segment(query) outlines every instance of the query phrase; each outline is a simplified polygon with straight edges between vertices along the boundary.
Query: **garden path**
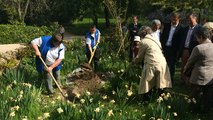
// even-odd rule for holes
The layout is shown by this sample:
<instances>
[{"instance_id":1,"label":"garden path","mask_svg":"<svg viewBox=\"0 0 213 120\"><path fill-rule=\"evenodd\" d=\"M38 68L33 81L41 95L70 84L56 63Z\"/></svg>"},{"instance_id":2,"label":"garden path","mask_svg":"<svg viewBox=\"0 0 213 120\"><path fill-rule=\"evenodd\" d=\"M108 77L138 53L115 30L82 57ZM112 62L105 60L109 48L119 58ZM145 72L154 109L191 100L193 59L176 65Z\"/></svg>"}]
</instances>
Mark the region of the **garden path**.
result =
<instances>
[{"instance_id":1,"label":"garden path","mask_svg":"<svg viewBox=\"0 0 213 120\"><path fill-rule=\"evenodd\" d=\"M17 49L25 47L26 46L22 43L17 43L19 44L0 44L0 54L5 54L7 52L12 51L16 51ZM64 39L69 41L73 39L80 38L80 39L84 39L84 36L77 36L73 35L70 33L66 32L64 38Z\"/></svg>"},{"instance_id":2,"label":"garden path","mask_svg":"<svg viewBox=\"0 0 213 120\"><path fill-rule=\"evenodd\" d=\"M11 51L15 51L20 48L24 48L26 46L23 44L0 44L0 54L5 54L7 52Z\"/></svg>"}]
</instances>

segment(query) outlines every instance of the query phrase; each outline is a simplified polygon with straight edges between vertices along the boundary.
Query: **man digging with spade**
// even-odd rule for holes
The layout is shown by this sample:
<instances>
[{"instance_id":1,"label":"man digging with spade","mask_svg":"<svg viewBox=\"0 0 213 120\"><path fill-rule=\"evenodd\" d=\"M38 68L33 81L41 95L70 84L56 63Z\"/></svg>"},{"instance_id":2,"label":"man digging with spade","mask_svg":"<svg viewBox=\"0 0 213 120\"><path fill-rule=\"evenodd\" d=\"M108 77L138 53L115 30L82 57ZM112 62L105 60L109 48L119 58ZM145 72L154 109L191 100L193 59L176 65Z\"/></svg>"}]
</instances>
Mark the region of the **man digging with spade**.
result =
<instances>
[{"instance_id":1,"label":"man digging with spade","mask_svg":"<svg viewBox=\"0 0 213 120\"><path fill-rule=\"evenodd\" d=\"M46 81L46 87L49 95L55 94L54 93L52 82L52 79L54 75L55 80L57 81L56 84L60 86L57 87L61 86L60 77L60 71L62 63L62 59L64 59L65 51L65 47L62 42L62 37L60 33L55 33L51 36L43 36L35 39L31 41L31 44L35 52L36 56L36 68L40 76L44 77ZM46 62L47 67L46 70L44 65ZM41 80L37 81L37 82L41 83ZM52 77L52 72L53 74L53 76Z\"/></svg>"},{"instance_id":2,"label":"man digging with spade","mask_svg":"<svg viewBox=\"0 0 213 120\"><path fill-rule=\"evenodd\" d=\"M86 55L90 65L91 59L91 58L94 54L94 70L97 71L98 63L100 55L98 47L98 45L100 42L100 34L101 34L99 30L97 29L95 25L91 25L90 30L86 35L85 37L86 39Z\"/></svg>"}]
</instances>

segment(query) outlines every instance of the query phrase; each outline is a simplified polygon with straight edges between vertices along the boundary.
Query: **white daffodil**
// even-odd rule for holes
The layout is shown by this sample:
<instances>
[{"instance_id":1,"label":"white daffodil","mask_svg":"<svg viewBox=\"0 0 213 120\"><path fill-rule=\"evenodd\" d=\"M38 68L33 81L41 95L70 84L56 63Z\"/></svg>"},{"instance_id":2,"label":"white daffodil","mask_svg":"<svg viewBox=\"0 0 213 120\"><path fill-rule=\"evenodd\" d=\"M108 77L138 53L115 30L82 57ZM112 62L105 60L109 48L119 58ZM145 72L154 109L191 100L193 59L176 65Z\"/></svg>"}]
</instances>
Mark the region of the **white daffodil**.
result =
<instances>
[{"instance_id":1,"label":"white daffodil","mask_svg":"<svg viewBox=\"0 0 213 120\"><path fill-rule=\"evenodd\" d=\"M75 108L76 108L76 104L72 104L72 107Z\"/></svg>"},{"instance_id":2,"label":"white daffodil","mask_svg":"<svg viewBox=\"0 0 213 120\"><path fill-rule=\"evenodd\" d=\"M79 113L82 113L82 110L80 108Z\"/></svg>"},{"instance_id":3,"label":"white daffodil","mask_svg":"<svg viewBox=\"0 0 213 120\"><path fill-rule=\"evenodd\" d=\"M91 104L93 102L93 98L91 98L89 100Z\"/></svg>"},{"instance_id":4,"label":"white daffodil","mask_svg":"<svg viewBox=\"0 0 213 120\"><path fill-rule=\"evenodd\" d=\"M63 112L64 112L62 108L61 107L57 109L57 111L59 114Z\"/></svg>"},{"instance_id":5,"label":"white daffodil","mask_svg":"<svg viewBox=\"0 0 213 120\"><path fill-rule=\"evenodd\" d=\"M86 94L89 96L92 94L88 91L86 91Z\"/></svg>"},{"instance_id":6,"label":"white daffodil","mask_svg":"<svg viewBox=\"0 0 213 120\"><path fill-rule=\"evenodd\" d=\"M148 120L155 120L155 117L152 117Z\"/></svg>"},{"instance_id":7,"label":"white daffodil","mask_svg":"<svg viewBox=\"0 0 213 120\"><path fill-rule=\"evenodd\" d=\"M81 99L80 101L83 105L85 103L85 99Z\"/></svg>"},{"instance_id":8,"label":"white daffodil","mask_svg":"<svg viewBox=\"0 0 213 120\"><path fill-rule=\"evenodd\" d=\"M163 99L160 95L159 98L157 100L158 103L160 103L164 100Z\"/></svg>"},{"instance_id":9,"label":"white daffodil","mask_svg":"<svg viewBox=\"0 0 213 120\"><path fill-rule=\"evenodd\" d=\"M172 109L171 108L170 104L169 106L167 106L168 109Z\"/></svg>"},{"instance_id":10,"label":"white daffodil","mask_svg":"<svg viewBox=\"0 0 213 120\"><path fill-rule=\"evenodd\" d=\"M76 93L76 97L79 98L80 98L81 95L78 93Z\"/></svg>"},{"instance_id":11,"label":"white daffodil","mask_svg":"<svg viewBox=\"0 0 213 120\"><path fill-rule=\"evenodd\" d=\"M96 113L100 112L100 108L99 107L94 110Z\"/></svg>"},{"instance_id":12,"label":"white daffodil","mask_svg":"<svg viewBox=\"0 0 213 120\"><path fill-rule=\"evenodd\" d=\"M18 105L13 108L17 111L18 111L20 107Z\"/></svg>"},{"instance_id":13,"label":"white daffodil","mask_svg":"<svg viewBox=\"0 0 213 120\"><path fill-rule=\"evenodd\" d=\"M178 116L176 112L173 113L173 114L175 117Z\"/></svg>"},{"instance_id":14,"label":"white daffodil","mask_svg":"<svg viewBox=\"0 0 213 120\"><path fill-rule=\"evenodd\" d=\"M165 93L162 93L161 95L162 97L165 96Z\"/></svg>"},{"instance_id":15,"label":"white daffodil","mask_svg":"<svg viewBox=\"0 0 213 120\"><path fill-rule=\"evenodd\" d=\"M164 120L162 118L158 118L157 120Z\"/></svg>"},{"instance_id":16,"label":"white daffodil","mask_svg":"<svg viewBox=\"0 0 213 120\"><path fill-rule=\"evenodd\" d=\"M55 103L54 99L52 102L51 100L51 104L55 104Z\"/></svg>"},{"instance_id":17,"label":"white daffodil","mask_svg":"<svg viewBox=\"0 0 213 120\"><path fill-rule=\"evenodd\" d=\"M107 99L107 95L101 97L103 98L101 99L106 100Z\"/></svg>"},{"instance_id":18,"label":"white daffodil","mask_svg":"<svg viewBox=\"0 0 213 120\"><path fill-rule=\"evenodd\" d=\"M109 116L109 117L114 115L113 110L109 110L107 115Z\"/></svg>"},{"instance_id":19,"label":"white daffodil","mask_svg":"<svg viewBox=\"0 0 213 120\"><path fill-rule=\"evenodd\" d=\"M23 83L24 86L31 88L33 86L29 83Z\"/></svg>"},{"instance_id":20,"label":"white daffodil","mask_svg":"<svg viewBox=\"0 0 213 120\"><path fill-rule=\"evenodd\" d=\"M43 114L44 118L46 118L50 117L50 114L49 113L45 113Z\"/></svg>"},{"instance_id":21,"label":"white daffodil","mask_svg":"<svg viewBox=\"0 0 213 120\"><path fill-rule=\"evenodd\" d=\"M22 120L28 120L26 115Z\"/></svg>"},{"instance_id":22,"label":"white daffodil","mask_svg":"<svg viewBox=\"0 0 213 120\"><path fill-rule=\"evenodd\" d=\"M117 93L113 90L112 93L114 95Z\"/></svg>"},{"instance_id":23,"label":"white daffodil","mask_svg":"<svg viewBox=\"0 0 213 120\"><path fill-rule=\"evenodd\" d=\"M169 98L171 97L171 94L169 93L168 92L166 96Z\"/></svg>"},{"instance_id":24,"label":"white daffodil","mask_svg":"<svg viewBox=\"0 0 213 120\"><path fill-rule=\"evenodd\" d=\"M39 115L38 120L42 120L44 119L40 116Z\"/></svg>"},{"instance_id":25,"label":"white daffodil","mask_svg":"<svg viewBox=\"0 0 213 120\"><path fill-rule=\"evenodd\" d=\"M15 111L14 111L12 112L11 112L9 116L12 117L16 116L15 115Z\"/></svg>"},{"instance_id":26,"label":"white daffodil","mask_svg":"<svg viewBox=\"0 0 213 120\"><path fill-rule=\"evenodd\" d=\"M20 92L20 95L24 95L22 94L24 93L22 89Z\"/></svg>"},{"instance_id":27,"label":"white daffodil","mask_svg":"<svg viewBox=\"0 0 213 120\"><path fill-rule=\"evenodd\" d=\"M111 100L110 103L115 103L115 100Z\"/></svg>"},{"instance_id":28,"label":"white daffodil","mask_svg":"<svg viewBox=\"0 0 213 120\"><path fill-rule=\"evenodd\" d=\"M17 82L15 79L13 82L16 86Z\"/></svg>"},{"instance_id":29,"label":"white daffodil","mask_svg":"<svg viewBox=\"0 0 213 120\"><path fill-rule=\"evenodd\" d=\"M192 98L192 101L195 105L197 102L195 98Z\"/></svg>"},{"instance_id":30,"label":"white daffodil","mask_svg":"<svg viewBox=\"0 0 213 120\"><path fill-rule=\"evenodd\" d=\"M188 99L187 102L190 103L191 103L191 99Z\"/></svg>"},{"instance_id":31,"label":"white daffodil","mask_svg":"<svg viewBox=\"0 0 213 120\"><path fill-rule=\"evenodd\" d=\"M130 96L134 93L130 90L127 91L127 96Z\"/></svg>"},{"instance_id":32,"label":"white daffodil","mask_svg":"<svg viewBox=\"0 0 213 120\"><path fill-rule=\"evenodd\" d=\"M167 96L163 96L164 100L168 100L168 97Z\"/></svg>"},{"instance_id":33,"label":"white daffodil","mask_svg":"<svg viewBox=\"0 0 213 120\"><path fill-rule=\"evenodd\" d=\"M103 104L99 107L104 107L104 104Z\"/></svg>"}]
</instances>

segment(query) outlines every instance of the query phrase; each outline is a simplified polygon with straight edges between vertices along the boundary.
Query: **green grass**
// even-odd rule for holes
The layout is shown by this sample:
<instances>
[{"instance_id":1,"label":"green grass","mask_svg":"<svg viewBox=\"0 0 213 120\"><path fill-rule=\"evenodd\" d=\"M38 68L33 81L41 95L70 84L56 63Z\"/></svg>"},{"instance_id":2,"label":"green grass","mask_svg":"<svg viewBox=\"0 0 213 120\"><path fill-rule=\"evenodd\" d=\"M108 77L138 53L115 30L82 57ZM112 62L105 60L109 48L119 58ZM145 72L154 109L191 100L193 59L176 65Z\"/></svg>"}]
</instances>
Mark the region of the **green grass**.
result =
<instances>
[{"instance_id":1,"label":"green grass","mask_svg":"<svg viewBox=\"0 0 213 120\"><path fill-rule=\"evenodd\" d=\"M206 115L192 114L186 110L188 105L187 101L184 96L178 95L181 94L190 94L185 90L189 90L186 86L182 86L179 82L179 69L177 70L177 74L175 78L175 82L174 89L170 90L178 94L170 93L171 96L167 93L161 96L162 101L158 102L161 98L154 93L149 103L144 103L141 98L137 93L138 88L139 76L141 73L141 68L135 66L131 67L127 73L122 78L118 77L123 73L121 71L125 70L129 64L126 57L115 57L116 51L113 51L117 48L115 44L111 42L104 42L100 44L101 54L102 52L100 63L99 71L104 73L109 72L113 72L115 76L107 81L107 83L100 93L80 95L80 100L76 99L72 101L64 101L58 98L58 93L53 99L41 93L46 89L36 87L35 81L37 80L37 74L35 70L35 66L34 57L31 57L33 53L23 59L20 69L8 70L4 76L0 76L0 97L1 95L0 104L0 119L5 120L11 119L12 120L18 120L26 118L30 120L34 120L40 118L44 118L52 120L92 120L90 119L99 120L143 120L156 119L185 120L195 120L200 119L207 120L212 118ZM66 58L63 62L62 75L62 79L67 74L79 66L79 63L85 63L84 49L80 40L75 40L71 43L67 44ZM128 89L129 81L132 81L132 92ZM15 109L18 105L20 109ZM127 94L130 92L134 94Z\"/></svg>"},{"instance_id":2,"label":"green grass","mask_svg":"<svg viewBox=\"0 0 213 120\"><path fill-rule=\"evenodd\" d=\"M71 25L73 26L68 26L66 27L69 32L75 35L77 35L84 36L89 29L91 24L93 24L93 23L92 19L88 18L85 18L81 21L77 20ZM99 18L98 20L98 24L97 28L99 29L102 34L102 35L106 35L106 33L109 33L110 29L106 27L105 23L105 19L103 18ZM112 25L114 24L114 20L112 19L110 19L111 26Z\"/></svg>"}]
</instances>

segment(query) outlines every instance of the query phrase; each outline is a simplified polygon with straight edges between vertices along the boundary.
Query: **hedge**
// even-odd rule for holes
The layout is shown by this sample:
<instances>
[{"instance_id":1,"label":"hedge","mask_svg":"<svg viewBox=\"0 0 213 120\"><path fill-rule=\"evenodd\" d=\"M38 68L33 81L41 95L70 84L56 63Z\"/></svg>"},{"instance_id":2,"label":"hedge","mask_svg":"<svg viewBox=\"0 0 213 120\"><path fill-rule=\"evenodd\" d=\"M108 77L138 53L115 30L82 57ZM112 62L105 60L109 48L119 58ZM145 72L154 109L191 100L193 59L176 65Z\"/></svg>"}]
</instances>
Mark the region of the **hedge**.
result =
<instances>
[{"instance_id":1,"label":"hedge","mask_svg":"<svg viewBox=\"0 0 213 120\"><path fill-rule=\"evenodd\" d=\"M49 27L45 26L39 27L30 26L20 25L7 25L3 24L5 25L0 25L0 44L4 44L17 43L25 43L29 42L33 39L44 35L51 35L53 33L54 27L54 26Z\"/></svg>"}]
</instances>

